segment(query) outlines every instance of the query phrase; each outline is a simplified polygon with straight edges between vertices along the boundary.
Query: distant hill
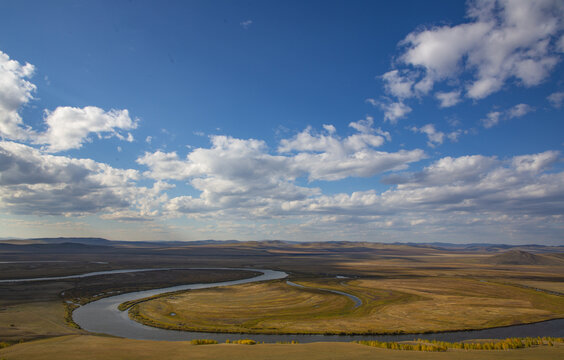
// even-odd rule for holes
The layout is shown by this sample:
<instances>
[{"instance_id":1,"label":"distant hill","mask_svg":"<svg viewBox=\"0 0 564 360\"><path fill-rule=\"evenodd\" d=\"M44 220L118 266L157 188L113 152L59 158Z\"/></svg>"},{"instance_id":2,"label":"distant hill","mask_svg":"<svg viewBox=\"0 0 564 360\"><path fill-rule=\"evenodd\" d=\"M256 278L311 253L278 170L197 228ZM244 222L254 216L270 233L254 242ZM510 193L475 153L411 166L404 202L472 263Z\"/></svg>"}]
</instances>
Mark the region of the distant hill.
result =
<instances>
[{"instance_id":1,"label":"distant hill","mask_svg":"<svg viewBox=\"0 0 564 360\"><path fill-rule=\"evenodd\" d=\"M57 238L34 238L29 240L33 241L39 244L62 244L67 243L87 245L107 246L112 245L112 241L106 239L100 238L92 238L84 237L86 238L79 237L81 238L67 237L59 237Z\"/></svg>"},{"instance_id":2,"label":"distant hill","mask_svg":"<svg viewBox=\"0 0 564 360\"><path fill-rule=\"evenodd\" d=\"M94 247L147 248L166 248L205 247L224 246L236 248L251 248L264 250L283 249L290 249L302 251L308 249L319 252L338 252L345 249L349 252L354 251L361 253L367 251L371 252L376 251L382 254L393 252L403 252L403 256L410 253L419 254L423 252L428 253L436 250L441 251L472 253L483 253L495 254L485 262L492 264L534 264L548 262L560 265L564 260L555 254L564 254L564 246L550 246L530 244L520 245L479 243L461 244L436 242L430 243L399 242L391 243L340 241L303 242L273 239L256 241L222 240L215 240L211 239L191 241L173 241L167 240L139 241L108 240L103 238L85 237L58 237L56 238L5 239L0 239L0 246L9 244L18 245L47 245L80 244Z\"/></svg>"},{"instance_id":3,"label":"distant hill","mask_svg":"<svg viewBox=\"0 0 564 360\"><path fill-rule=\"evenodd\" d=\"M535 254L530 253L522 250L513 249L500 254L494 255L487 259L487 263L493 264L504 265L564 265L564 261L562 261L557 257Z\"/></svg>"}]
</instances>

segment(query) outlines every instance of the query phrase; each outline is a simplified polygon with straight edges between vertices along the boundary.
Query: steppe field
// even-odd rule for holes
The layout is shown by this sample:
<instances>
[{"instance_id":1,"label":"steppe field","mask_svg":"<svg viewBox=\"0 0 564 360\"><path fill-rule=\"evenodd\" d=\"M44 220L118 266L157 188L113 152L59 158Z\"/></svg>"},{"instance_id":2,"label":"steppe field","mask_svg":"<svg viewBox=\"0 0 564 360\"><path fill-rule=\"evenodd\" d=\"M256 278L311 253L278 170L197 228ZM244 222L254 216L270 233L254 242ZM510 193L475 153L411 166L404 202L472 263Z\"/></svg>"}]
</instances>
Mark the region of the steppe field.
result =
<instances>
[{"instance_id":1,"label":"steppe field","mask_svg":"<svg viewBox=\"0 0 564 360\"><path fill-rule=\"evenodd\" d=\"M0 280L72 275L106 270L173 268L168 270L99 275L90 277L31 282L0 282L0 359L218 359L327 359L446 359L454 356L458 359L556 359L564 356L564 345L558 339L544 340L525 348L501 350L465 350L451 347L441 352L388 349L347 342L288 344L231 344L193 345L189 341L173 342L125 339L89 333L73 323L72 310L77 306L114 294L191 283L215 282L248 278L256 275L252 268L281 270L289 274L285 279L165 294L126 305L130 317L139 322L166 329L248 334L248 339L264 334L413 334L456 330L489 328L564 318L564 257L560 247L459 246L351 243L238 242L185 244L169 243L132 243L92 240L85 244L79 239L38 239L26 241L0 241ZM191 267L245 268L250 271L177 269ZM477 339L466 343L487 343Z\"/></svg>"}]
</instances>

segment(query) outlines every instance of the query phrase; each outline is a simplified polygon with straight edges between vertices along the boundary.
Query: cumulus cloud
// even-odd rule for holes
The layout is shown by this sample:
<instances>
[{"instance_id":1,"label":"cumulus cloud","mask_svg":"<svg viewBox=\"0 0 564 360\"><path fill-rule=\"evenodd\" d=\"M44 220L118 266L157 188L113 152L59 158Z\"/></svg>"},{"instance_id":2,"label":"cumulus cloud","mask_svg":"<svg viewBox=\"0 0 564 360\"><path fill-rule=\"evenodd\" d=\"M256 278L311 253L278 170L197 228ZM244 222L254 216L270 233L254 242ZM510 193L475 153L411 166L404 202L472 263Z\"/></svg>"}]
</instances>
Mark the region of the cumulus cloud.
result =
<instances>
[{"instance_id":1,"label":"cumulus cloud","mask_svg":"<svg viewBox=\"0 0 564 360\"><path fill-rule=\"evenodd\" d=\"M238 139L226 136L210 136L211 148L194 148L183 160L175 152L167 153L160 151L145 154L136 161L149 168L145 176L161 180L186 180L200 192L200 196L181 196L170 199L165 208L170 212L196 214L208 212L224 212L230 209L246 209L247 214L262 217L282 210L282 204L306 199L320 194L321 189L296 185L297 178L306 177L311 181L318 180L332 181L352 177L366 177L393 170L404 169L408 164L426 157L422 150L402 151L391 153L376 151L375 147L381 146L390 135L378 128L373 128L373 118L366 118L348 125L358 132L344 138L337 137L333 126L324 125L325 132L318 133L309 127L291 138L281 140L278 149L278 154L271 154L265 142L254 139Z\"/></svg>"},{"instance_id":2,"label":"cumulus cloud","mask_svg":"<svg viewBox=\"0 0 564 360\"><path fill-rule=\"evenodd\" d=\"M382 75L382 78L385 83L385 88L387 92L394 96L401 99L406 98L412 97L413 93L412 88L414 84L413 80L405 76L402 76L398 70L392 70Z\"/></svg>"},{"instance_id":3,"label":"cumulus cloud","mask_svg":"<svg viewBox=\"0 0 564 360\"><path fill-rule=\"evenodd\" d=\"M386 138L390 137L389 133L371 127L372 118L351 123L351 127L360 129L363 131L341 139L333 134L315 133L310 127L289 139L281 140L278 150L281 155L272 155L263 141L252 139L245 140L224 136L211 136L212 147L208 149L204 148L197 148L187 155L185 160L179 158L176 153L165 153L161 151L146 154L138 159L138 163L146 166L150 169L145 175L157 179L170 179L183 180L194 178L193 185L201 186L210 182L210 178L222 178L221 184L217 181L215 185L231 185L230 180L239 179L243 182L248 182L254 179L271 179L265 182L291 181L305 175L311 180L336 180L354 176L371 176L381 172L404 168L408 163L420 160L425 155L421 150L405 151L390 153L375 151L374 148L383 144Z\"/></svg>"},{"instance_id":4,"label":"cumulus cloud","mask_svg":"<svg viewBox=\"0 0 564 360\"><path fill-rule=\"evenodd\" d=\"M513 118L521 117L533 111L532 107L526 104L518 104L508 110L507 115L510 119Z\"/></svg>"},{"instance_id":5,"label":"cumulus cloud","mask_svg":"<svg viewBox=\"0 0 564 360\"><path fill-rule=\"evenodd\" d=\"M461 101L460 97L462 92L458 91L452 91L450 92L438 92L434 95L440 102L440 107L442 108L451 107L457 104Z\"/></svg>"},{"instance_id":6,"label":"cumulus cloud","mask_svg":"<svg viewBox=\"0 0 564 360\"><path fill-rule=\"evenodd\" d=\"M495 126L499 123L502 113L498 111L492 111L487 114L485 118L481 120L482 123L485 128L490 128Z\"/></svg>"},{"instance_id":7,"label":"cumulus cloud","mask_svg":"<svg viewBox=\"0 0 564 360\"><path fill-rule=\"evenodd\" d=\"M343 179L349 177L368 177L383 172L405 168L409 163L418 161L425 156L422 150L402 151L391 153L374 150L387 140L391 140L390 134L378 128L373 128L373 117L369 117L356 122L352 122L348 125L359 132L342 139L332 133L328 135L316 133L309 127L292 138L281 140L278 149L279 153L291 153L287 157L290 162L290 166L297 174L306 174L309 180L326 180L331 181Z\"/></svg>"},{"instance_id":8,"label":"cumulus cloud","mask_svg":"<svg viewBox=\"0 0 564 360\"><path fill-rule=\"evenodd\" d=\"M439 131L436 130L433 124L427 124L420 128L414 127L413 126L411 130L415 132L423 133L427 135L428 140L427 144L431 147L442 144L444 139L445 135L443 132Z\"/></svg>"},{"instance_id":9,"label":"cumulus cloud","mask_svg":"<svg viewBox=\"0 0 564 360\"><path fill-rule=\"evenodd\" d=\"M160 205L169 199L162 191L173 187L167 183L157 182L150 188L136 184L142 178L136 169L118 169L90 159L77 159L70 157L52 155L26 145L8 141L0 141L0 205L8 211L18 214L65 216L100 215L105 219L125 220L125 213L130 218L155 216L159 211ZM124 215L120 219L116 214Z\"/></svg>"},{"instance_id":10,"label":"cumulus cloud","mask_svg":"<svg viewBox=\"0 0 564 360\"><path fill-rule=\"evenodd\" d=\"M402 102L393 102L389 101L383 102L379 102L374 99L368 98L370 99L365 100L372 105L381 109L384 113L384 120L389 122L392 124L396 124L399 119L404 118L413 110Z\"/></svg>"},{"instance_id":11,"label":"cumulus cloud","mask_svg":"<svg viewBox=\"0 0 564 360\"><path fill-rule=\"evenodd\" d=\"M551 167L560 157L560 153L549 151L543 153L520 156L505 160L477 155L454 158L448 157L440 159L419 172L388 177L388 182L397 186L379 194L373 190L328 196L322 196L293 203L287 208L297 212L324 212L331 211L342 214L353 214L399 216L404 216L428 214L429 219L455 212L477 215L486 214L502 214L507 216L524 214L541 217L561 214L564 209L564 198L561 194L564 189L564 173L560 172L554 173L550 171Z\"/></svg>"},{"instance_id":12,"label":"cumulus cloud","mask_svg":"<svg viewBox=\"0 0 564 360\"><path fill-rule=\"evenodd\" d=\"M547 97L548 101L550 102L553 107L557 108L557 109L561 107L564 102L564 92L554 92Z\"/></svg>"},{"instance_id":13,"label":"cumulus cloud","mask_svg":"<svg viewBox=\"0 0 564 360\"><path fill-rule=\"evenodd\" d=\"M542 153L530 155L515 156L511 162L512 166L516 171L520 173L525 172L534 173L538 173L549 168L559 160L560 156L559 152L555 151L547 151Z\"/></svg>"},{"instance_id":14,"label":"cumulus cloud","mask_svg":"<svg viewBox=\"0 0 564 360\"><path fill-rule=\"evenodd\" d=\"M455 142L459 139L458 138L462 132L462 130L457 130L449 133L445 133L441 131L436 130L434 124L427 124L419 128L414 126L410 130L416 133L421 133L426 135L428 139L427 145L433 148L443 143L445 138L448 138L450 141Z\"/></svg>"},{"instance_id":15,"label":"cumulus cloud","mask_svg":"<svg viewBox=\"0 0 564 360\"><path fill-rule=\"evenodd\" d=\"M372 239L382 231L387 231L385 237L397 231L414 231L413 225L435 237L446 232L464 239L461 229L473 229L473 237L478 226L481 232L499 235L508 231L519 231L518 235L531 234L530 230L542 226L553 226L558 233L557 217L564 211L564 172L553 172L552 165L561 160L560 153L553 151L541 153L517 156L507 159L479 155L441 158L417 172L395 174L388 176L386 181L393 186L382 192L372 190L324 195L319 192L292 199L253 198L257 203L246 209L247 203L226 207L207 203L205 197L192 197L188 196L173 198L166 206L168 211L214 219L225 219L235 216L238 220L245 216L256 221L271 219L289 219L291 226L287 227L281 224L275 228L281 234L301 236L305 233L316 236L322 228L336 238L352 236L358 239ZM298 225L293 221L300 218ZM261 231L257 227L252 231Z\"/></svg>"},{"instance_id":16,"label":"cumulus cloud","mask_svg":"<svg viewBox=\"0 0 564 360\"><path fill-rule=\"evenodd\" d=\"M123 134L119 130L129 130L137 128L137 120L132 120L129 115L128 110L115 110L105 111L97 107L89 106L83 108L67 107L58 107L53 111L45 110L44 122L47 129L43 132L39 132L25 125L18 111L33 98L32 94L36 91L36 86L28 80L34 73L35 67L28 63L21 65L18 61L10 59L8 55L0 51L0 137L9 140L29 141L38 144L42 144L50 152L56 152L80 148L84 142L91 141L90 135L95 134L98 138L116 137L122 140L130 142L134 141L132 133Z\"/></svg>"},{"instance_id":17,"label":"cumulus cloud","mask_svg":"<svg viewBox=\"0 0 564 360\"><path fill-rule=\"evenodd\" d=\"M396 60L398 68L387 72L382 77L387 94L396 98L398 102L390 102L387 107L381 107L388 114L397 114L406 99L429 94L437 83L444 83L453 88L448 91L438 91L434 96L440 101L440 107L452 107L461 101L461 96L476 100L482 99L502 89L504 85L511 81L526 87L536 86L545 80L560 60L564 27L564 7L560 2L552 0L526 1L476 0L468 3L467 14L468 22L460 24L421 28L409 34L400 42L401 53ZM387 115L387 119L391 121L408 114L400 111L400 116Z\"/></svg>"},{"instance_id":18,"label":"cumulus cloud","mask_svg":"<svg viewBox=\"0 0 564 360\"><path fill-rule=\"evenodd\" d=\"M81 148L84 142L90 141L89 134L95 134L99 137L109 137L116 136L122 140L133 141L133 137L130 133L125 136L119 133L119 130L128 130L137 128L137 122L130 118L128 110L115 110L105 111L97 107L92 106L88 106L83 108L65 107L58 107L52 112L46 111L44 120L48 128L45 133L40 134L34 142L38 144L47 144L47 150L50 152L57 152L72 149Z\"/></svg>"},{"instance_id":19,"label":"cumulus cloud","mask_svg":"<svg viewBox=\"0 0 564 360\"><path fill-rule=\"evenodd\" d=\"M380 128L374 129L373 126L374 121L372 117L366 117L366 118L348 125L359 132L342 139L335 135L336 130L333 125L324 125L324 129L327 130L328 134L317 134L309 127L304 130L291 139L284 139L280 141L279 152L284 153L295 151L302 151L321 152L345 154L361 150L372 147L378 147L384 144L385 140L391 140L391 135Z\"/></svg>"},{"instance_id":20,"label":"cumulus cloud","mask_svg":"<svg viewBox=\"0 0 564 360\"><path fill-rule=\"evenodd\" d=\"M132 204L134 196L133 181L138 179L138 171L116 169L104 164L88 159L77 159L61 156L56 156L45 154L38 150L25 145L3 140L0 144L0 196L3 206L16 213L47 215L76 215L101 212L106 210L126 208Z\"/></svg>"},{"instance_id":21,"label":"cumulus cloud","mask_svg":"<svg viewBox=\"0 0 564 360\"><path fill-rule=\"evenodd\" d=\"M336 132L336 129L334 125L328 124L323 124L323 128L330 134L332 134Z\"/></svg>"},{"instance_id":22,"label":"cumulus cloud","mask_svg":"<svg viewBox=\"0 0 564 360\"><path fill-rule=\"evenodd\" d=\"M200 197L182 196L171 199L166 209L173 212L198 213L237 208L251 209L256 212L263 207L278 201L303 198L319 192L319 189L300 187L291 182L298 173L290 165L290 160L283 156L269 155L264 141L252 139L245 140L224 136L213 136L211 148L197 148L187 155L186 159L181 160L176 153L165 153L161 152L147 153L136 161L150 169L145 175L157 179L165 179L188 180L193 187L201 192Z\"/></svg>"},{"instance_id":23,"label":"cumulus cloud","mask_svg":"<svg viewBox=\"0 0 564 360\"><path fill-rule=\"evenodd\" d=\"M490 128L495 126L499 124L503 120L509 120L515 118L519 118L535 110L532 107L526 104L518 104L504 111L493 111L488 113L485 118L481 120L482 124L485 128Z\"/></svg>"},{"instance_id":24,"label":"cumulus cloud","mask_svg":"<svg viewBox=\"0 0 564 360\"><path fill-rule=\"evenodd\" d=\"M36 86L28 80L33 74L35 70L34 66L28 63L24 65L15 60L10 59L8 55L0 51L0 137L17 140L25 140L30 136L29 129L25 127L22 119L19 113L20 108L27 103L33 98L33 94L36 90Z\"/></svg>"}]
</instances>

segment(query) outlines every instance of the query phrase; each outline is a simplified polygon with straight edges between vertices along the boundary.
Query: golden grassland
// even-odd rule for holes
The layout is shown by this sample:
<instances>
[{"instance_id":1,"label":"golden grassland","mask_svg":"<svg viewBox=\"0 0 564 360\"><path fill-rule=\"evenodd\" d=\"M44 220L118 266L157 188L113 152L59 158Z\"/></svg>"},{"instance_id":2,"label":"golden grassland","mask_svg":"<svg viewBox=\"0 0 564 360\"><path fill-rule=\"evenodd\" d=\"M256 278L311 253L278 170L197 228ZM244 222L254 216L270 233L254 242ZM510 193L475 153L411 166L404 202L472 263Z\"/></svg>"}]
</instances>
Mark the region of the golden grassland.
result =
<instances>
[{"instance_id":1,"label":"golden grassland","mask_svg":"<svg viewBox=\"0 0 564 360\"><path fill-rule=\"evenodd\" d=\"M82 331L68 326L65 322L65 308L60 300L58 301L29 303L17 305L11 305L0 308L0 341L15 341L46 337L85 333Z\"/></svg>"},{"instance_id":2,"label":"golden grassland","mask_svg":"<svg viewBox=\"0 0 564 360\"><path fill-rule=\"evenodd\" d=\"M355 309L351 300L343 296L318 290L291 288L283 282L252 284L228 289L210 289L190 292L200 297L201 308L218 318L212 322L204 318L201 324L217 327L220 302L234 294L229 321L224 321L222 327L255 328L259 332L284 332L278 329L305 329L315 333L320 326L340 332L359 332L358 325L364 326L360 332L433 331L496 326L564 317L563 296L557 295L564 293L564 258L556 255L544 255L552 264L492 264L490 252L448 251L433 248L398 245L354 243L282 245L275 243L250 243L150 249L131 247L101 253L43 255L45 260L68 260L68 263L34 263L0 264L0 278L66 275L73 273L123 268L164 267L246 267L269 268L289 272L294 281L304 285L347 292L363 299L363 306ZM68 317L60 295L63 291L74 300L87 301L104 292L164 287L194 280L190 272L169 271L142 274L137 273L51 282L8 284L0 285L0 341L17 342L24 338L24 343L0 349L0 359L200 359L372 359L560 359L564 357L564 344L513 350L469 351L453 349L439 353L396 351L349 343L326 343L293 345L275 344L249 346L226 344L195 346L187 342L140 341L88 335L85 331L72 328L65 321ZM179 316L186 316L183 327L188 323L190 311L179 315L176 305L168 302L190 294L162 296L162 309L155 308L152 318L177 327ZM269 303L273 305L254 315L241 313L236 309L262 306ZM222 300L211 303L203 301L206 291L217 291ZM35 250L32 255L10 255L12 260L37 260ZM286 301L293 306L292 313L285 312L281 304ZM335 280L336 274L351 278ZM170 317L170 312L177 312L177 317ZM139 306L153 305L151 301Z\"/></svg>"},{"instance_id":3,"label":"golden grassland","mask_svg":"<svg viewBox=\"0 0 564 360\"><path fill-rule=\"evenodd\" d=\"M474 279L451 277L422 277L414 279L307 279L294 281L308 288L291 287L283 281L251 284L183 292L143 302L132 307L130 314L134 319L148 325L172 329L200 331L264 333L318 333L353 334L414 333L486 328L532 322L564 317L564 297L521 287ZM346 296L319 290L313 288L337 290L360 297L363 303L360 307L354 309L354 303Z\"/></svg>"},{"instance_id":4,"label":"golden grassland","mask_svg":"<svg viewBox=\"0 0 564 360\"><path fill-rule=\"evenodd\" d=\"M84 333L72 319L72 310L77 307L75 303L82 304L111 295L109 291L115 290L117 286L114 281L120 278L126 285L124 289L130 291L142 289L173 285L180 281L189 282L210 282L234 280L252 276L254 272L211 271L193 270L191 271L167 271L157 275L157 272L122 274L121 278L115 275L99 277L101 279L81 279L49 282L4 284L0 285L0 341L15 341L41 338L71 334Z\"/></svg>"},{"instance_id":5,"label":"golden grassland","mask_svg":"<svg viewBox=\"0 0 564 360\"><path fill-rule=\"evenodd\" d=\"M319 343L290 345L286 344L261 344L253 346L222 344L201 346L193 345L188 341L172 343L168 342L120 339L116 338L84 335L72 335L17 344L0 350L0 357L9 360L45 360L49 359L68 360L90 360L94 359L117 360L145 360L162 359L179 360L192 359L204 360L243 359L252 360L259 359L282 360L290 359L299 360L303 359L312 360L325 359L342 360L346 359L421 360L431 359L436 360L450 359L469 360L491 360L495 359L528 360L538 359L549 360L561 359L564 354L564 345L558 342L552 346L542 346L513 350L490 350L492 351L450 349L444 352L398 351L350 343Z\"/></svg>"}]
</instances>

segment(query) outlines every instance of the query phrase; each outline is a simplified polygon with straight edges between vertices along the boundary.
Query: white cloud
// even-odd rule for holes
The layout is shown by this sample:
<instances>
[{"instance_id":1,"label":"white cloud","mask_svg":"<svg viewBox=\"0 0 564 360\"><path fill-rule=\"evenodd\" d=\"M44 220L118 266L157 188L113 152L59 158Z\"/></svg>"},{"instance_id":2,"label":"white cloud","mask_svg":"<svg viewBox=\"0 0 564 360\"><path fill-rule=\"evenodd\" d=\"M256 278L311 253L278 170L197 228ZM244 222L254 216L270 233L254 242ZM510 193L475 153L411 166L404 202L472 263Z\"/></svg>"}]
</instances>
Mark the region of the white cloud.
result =
<instances>
[{"instance_id":1,"label":"white cloud","mask_svg":"<svg viewBox=\"0 0 564 360\"><path fill-rule=\"evenodd\" d=\"M507 111L507 115L510 119L513 118L521 117L533 111L532 107L526 104L518 104L511 108Z\"/></svg>"},{"instance_id":2,"label":"white cloud","mask_svg":"<svg viewBox=\"0 0 564 360\"><path fill-rule=\"evenodd\" d=\"M203 148L194 149L183 161L174 153L147 153L137 161L151 169L145 175L158 179L167 179L188 180L193 187L201 192L200 197L182 196L171 199L166 208L169 212L200 213L211 211L224 211L230 209L246 209L246 211L260 212L263 207L273 207L281 201L301 199L318 193L319 189L296 186L293 182L298 170L292 169L290 158L268 154L265 142L253 139L244 140L223 136L211 136L212 147L207 149Z\"/></svg>"},{"instance_id":3,"label":"white cloud","mask_svg":"<svg viewBox=\"0 0 564 360\"><path fill-rule=\"evenodd\" d=\"M391 153L369 149L366 149L350 154L324 153L317 153L303 152L298 154L293 157L294 169L307 173L309 181L320 180L333 181L353 177L369 177L384 172L405 169L409 163L417 162L425 157L423 150L401 150L397 152Z\"/></svg>"},{"instance_id":4,"label":"white cloud","mask_svg":"<svg viewBox=\"0 0 564 360\"><path fill-rule=\"evenodd\" d=\"M440 102L440 107L442 108L451 107L459 103L461 100L460 98L461 92L457 90L449 92L438 92L434 95Z\"/></svg>"},{"instance_id":5,"label":"white cloud","mask_svg":"<svg viewBox=\"0 0 564 360\"><path fill-rule=\"evenodd\" d=\"M150 144L152 141L152 136L147 136L145 140L146 143Z\"/></svg>"},{"instance_id":6,"label":"white cloud","mask_svg":"<svg viewBox=\"0 0 564 360\"><path fill-rule=\"evenodd\" d=\"M123 135L118 130L128 130L137 128L137 121L130 118L127 110L117 110L105 111L92 105L83 108L65 107L58 107L52 112L45 110L44 122L47 128L46 132L40 133L25 125L19 113L20 109L32 99L32 95L36 90L36 86L27 80L34 74L34 66L28 63L22 66L19 62L10 59L8 55L0 51L0 137L9 140L31 141L36 144L43 144L51 152L80 148L85 141L90 141L89 134L96 134L99 138L115 136L122 140L132 142L134 139L132 134Z\"/></svg>"},{"instance_id":7,"label":"white cloud","mask_svg":"<svg viewBox=\"0 0 564 360\"><path fill-rule=\"evenodd\" d=\"M534 110L532 107L526 104L517 104L511 108L504 111L493 111L487 114L485 118L481 120L482 124L485 128L490 128L495 126L499 124L503 120L507 120L524 116Z\"/></svg>"},{"instance_id":8,"label":"white cloud","mask_svg":"<svg viewBox=\"0 0 564 360\"><path fill-rule=\"evenodd\" d=\"M128 110L115 110L105 111L97 107L89 106L83 108L65 107L58 107L52 112L46 111L44 121L48 127L45 133L40 134L35 141L37 144L47 144L47 150L50 152L57 152L72 149L76 149L81 147L85 141L91 141L88 136L91 134L97 134L99 138L103 135L108 136L115 136L128 141L133 141L132 135L128 134L127 139L117 131L133 129L137 127L137 122L130 118Z\"/></svg>"},{"instance_id":9,"label":"white cloud","mask_svg":"<svg viewBox=\"0 0 564 360\"><path fill-rule=\"evenodd\" d=\"M525 172L538 173L550 167L559 160L560 154L556 151L547 151L542 153L530 155L515 156L512 160L512 167L518 172Z\"/></svg>"},{"instance_id":10,"label":"white cloud","mask_svg":"<svg viewBox=\"0 0 564 360\"><path fill-rule=\"evenodd\" d=\"M414 126L410 130L416 133L421 133L427 135L428 140L427 145L433 148L437 146L437 145L441 145L444 141L445 137L449 139L452 143L458 141L458 137L464 132L461 130L456 130L449 133L445 133L441 131L436 130L435 126L432 124L427 124L419 128Z\"/></svg>"},{"instance_id":11,"label":"white cloud","mask_svg":"<svg viewBox=\"0 0 564 360\"><path fill-rule=\"evenodd\" d=\"M136 185L141 178L137 170L131 169L118 169L90 159L79 159L48 154L28 146L8 141L0 141L0 205L6 210L15 214L66 216L98 215L108 219L125 220L111 214L130 214L127 216L149 217L157 215L162 204L168 201L168 196L161 192L173 186L162 182L157 182L150 188Z\"/></svg>"},{"instance_id":12,"label":"white cloud","mask_svg":"<svg viewBox=\"0 0 564 360\"><path fill-rule=\"evenodd\" d=\"M328 124L323 124L323 128L330 134L334 134L336 131L336 129L334 125Z\"/></svg>"},{"instance_id":13,"label":"white cloud","mask_svg":"<svg viewBox=\"0 0 564 360\"><path fill-rule=\"evenodd\" d=\"M466 134L469 132L467 131L463 131L459 129L458 129L447 134L447 138L452 142L456 142L458 141L458 137L462 134Z\"/></svg>"},{"instance_id":14,"label":"white cloud","mask_svg":"<svg viewBox=\"0 0 564 360\"><path fill-rule=\"evenodd\" d=\"M383 172L404 168L407 164L421 159L425 156L422 150L403 151L392 153L373 150L388 140L392 140L390 134L378 128L373 128L373 118L369 117L356 122L352 122L348 125L359 132L342 139L332 134L328 135L315 133L309 127L292 138L281 140L278 150L281 153L296 153L289 156L290 165L294 172L301 174L306 174L309 180L323 180L332 181L352 177L367 177Z\"/></svg>"},{"instance_id":15,"label":"white cloud","mask_svg":"<svg viewBox=\"0 0 564 360\"><path fill-rule=\"evenodd\" d=\"M413 96L412 88L415 82L407 77L402 76L398 70L392 70L382 75L382 79L384 80L385 84L385 88L387 92L396 97L401 99L408 98Z\"/></svg>"},{"instance_id":16,"label":"white cloud","mask_svg":"<svg viewBox=\"0 0 564 360\"><path fill-rule=\"evenodd\" d=\"M557 50L564 53L564 33L557 42L556 47Z\"/></svg>"},{"instance_id":17,"label":"white cloud","mask_svg":"<svg viewBox=\"0 0 564 360\"><path fill-rule=\"evenodd\" d=\"M490 128L497 125L499 123L502 113L498 111L492 111L487 114L485 118L481 120L482 123L485 128Z\"/></svg>"},{"instance_id":18,"label":"white cloud","mask_svg":"<svg viewBox=\"0 0 564 360\"><path fill-rule=\"evenodd\" d=\"M0 144L0 196L2 205L9 210L16 213L46 215L71 215L94 214L108 210L127 208L136 202L138 194L144 188L135 188L134 183L139 177L137 171L116 169L104 164L88 159L77 159L61 156L56 156L45 154L38 150L25 145L3 140Z\"/></svg>"},{"instance_id":19,"label":"white cloud","mask_svg":"<svg viewBox=\"0 0 564 360\"><path fill-rule=\"evenodd\" d=\"M445 135L443 132L439 131L436 130L433 124L427 124L420 128L414 127L413 126L411 130L415 132L423 133L427 135L428 140L427 144L431 147L442 144L444 139Z\"/></svg>"},{"instance_id":20,"label":"white cloud","mask_svg":"<svg viewBox=\"0 0 564 360\"><path fill-rule=\"evenodd\" d=\"M32 76L35 70L34 66L28 63L24 65L15 60L11 60L8 55L0 51L0 137L17 140L26 140L30 135L30 130L24 126L23 120L19 114L20 108L31 100L36 89L36 86L27 80Z\"/></svg>"},{"instance_id":21,"label":"white cloud","mask_svg":"<svg viewBox=\"0 0 564 360\"><path fill-rule=\"evenodd\" d=\"M367 99L366 101L374 106L380 107L381 110L384 111L384 120L388 121L392 124L396 124L398 120L407 116L412 110L409 106L406 105L402 102L389 102L391 101L383 102L379 102L373 99Z\"/></svg>"},{"instance_id":22,"label":"white cloud","mask_svg":"<svg viewBox=\"0 0 564 360\"><path fill-rule=\"evenodd\" d=\"M564 26L564 9L558 1L505 1L486 0L470 2L467 11L468 22L452 26L425 28L410 33L400 44L404 50L398 59L405 68L395 69L384 74L386 92L401 100L416 95L425 94L431 91L435 83L447 80L458 82L463 75L469 77L465 90L465 96L474 99L482 99L499 90L512 79L527 87L538 85L546 79L559 60L559 55L554 51L561 51ZM441 107L451 106L458 102L454 95L463 88L451 92L449 97L444 93L434 94L441 102Z\"/></svg>"},{"instance_id":23,"label":"white cloud","mask_svg":"<svg viewBox=\"0 0 564 360\"><path fill-rule=\"evenodd\" d=\"M417 173L389 177L388 181L398 185L379 194L373 190L311 198L290 203L285 208L297 213L318 213L347 214L361 216L383 216L387 220L398 220L411 217L439 222L443 228L448 224L447 219L454 214L465 214L453 228L456 232L460 231L461 222L468 221L468 215L487 218L499 217L502 223L512 216L526 216L537 219L539 224L547 220L547 216L559 216L564 210L564 199L561 195L564 190L564 172L554 173L549 171L552 164L560 158L559 152L549 152L515 157L506 161L502 161L494 157L477 156L466 156L458 158L447 157L439 160Z\"/></svg>"},{"instance_id":24,"label":"white cloud","mask_svg":"<svg viewBox=\"0 0 564 360\"><path fill-rule=\"evenodd\" d=\"M368 177L379 173L405 168L409 163L421 160L426 155L420 150L391 153L376 151L374 147L380 146L390 134L378 129L373 129L373 119L367 118L350 124L358 132L343 139L339 138L328 125L323 128L328 132L318 133L308 128L289 139L281 139L278 151L281 155L272 155L263 141L252 139L245 140L224 136L211 136L211 148L195 148L183 160L175 153L165 153L161 151L146 153L136 161L150 169L144 175L156 179L188 180L193 187L202 193L198 196L180 196L170 199L165 209L171 213L185 213L194 216L204 213L236 213L242 216L268 217L283 211L282 204L306 199L321 194L318 188L298 186L295 181L301 177L307 177L310 181L317 180L333 181L350 177Z\"/></svg>"},{"instance_id":25,"label":"white cloud","mask_svg":"<svg viewBox=\"0 0 564 360\"><path fill-rule=\"evenodd\" d=\"M278 150L282 155L271 155L263 141L253 139L245 140L222 136L211 136L212 148L197 148L188 154L185 160L181 160L176 153L165 153L161 151L146 153L136 161L148 167L147 176L157 179L172 179L179 180L192 179L191 183L200 189L214 179L214 186L233 186L232 179L240 179L241 184L257 181L268 183L276 183L292 181L298 177L306 176L311 180L335 180L357 176L364 177L391 170L404 168L408 163L420 160L425 156L421 150L405 151L390 153L376 151L372 148L382 145L389 133L371 127L372 119L368 118L361 121L351 123L351 127L357 127L364 131L341 139L333 134L319 134L308 128L289 139L281 140Z\"/></svg>"},{"instance_id":26,"label":"white cloud","mask_svg":"<svg viewBox=\"0 0 564 360\"><path fill-rule=\"evenodd\" d=\"M550 102L552 106L556 108L560 108L564 102L564 92L554 92L547 97L548 101Z\"/></svg>"},{"instance_id":27,"label":"white cloud","mask_svg":"<svg viewBox=\"0 0 564 360\"><path fill-rule=\"evenodd\" d=\"M244 29L246 30L247 29L252 25L253 21L251 20L248 20L240 22L240 26Z\"/></svg>"},{"instance_id":28,"label":"white cloud","mask_svg":"<svg viewBox=\"0 0 564 360\"><path fill-rule=\"evenodd\" d=\"M309 127L304 130L291 139L284 139L280 141L280 145L278 151L282 153L287 153L295 151L326 152L344 154L372 147L380 147L386 140L390 141L391 137L389 133L384 131L379 128L373 128L374 121L372 117L368 116L358 121L349 123L349 126L359 132L359 134L354 134L343 139L341 139L335 134L336 130L333 125L323 125L324 129L328 132L328 135L322 134L317 134Z\"/></svg>"}]
</instances>

